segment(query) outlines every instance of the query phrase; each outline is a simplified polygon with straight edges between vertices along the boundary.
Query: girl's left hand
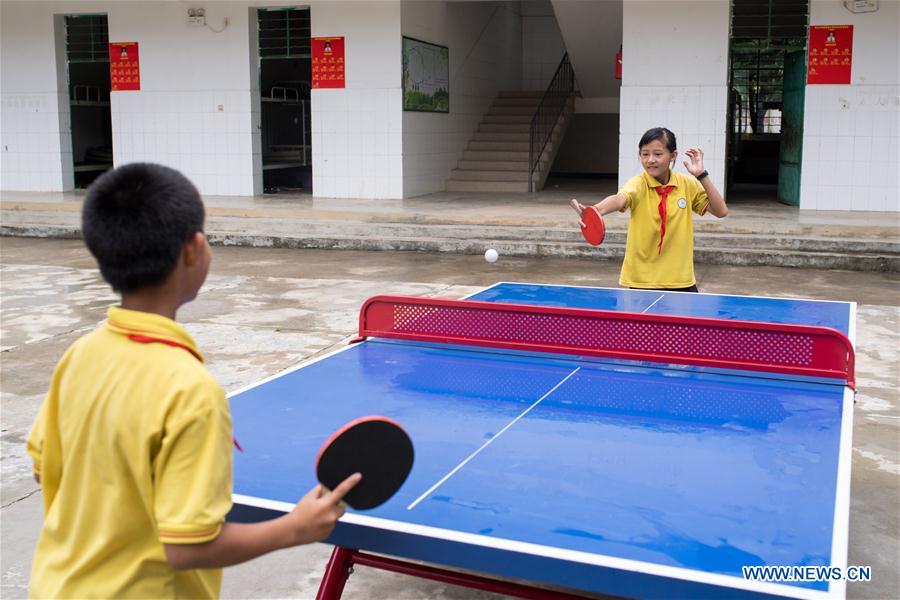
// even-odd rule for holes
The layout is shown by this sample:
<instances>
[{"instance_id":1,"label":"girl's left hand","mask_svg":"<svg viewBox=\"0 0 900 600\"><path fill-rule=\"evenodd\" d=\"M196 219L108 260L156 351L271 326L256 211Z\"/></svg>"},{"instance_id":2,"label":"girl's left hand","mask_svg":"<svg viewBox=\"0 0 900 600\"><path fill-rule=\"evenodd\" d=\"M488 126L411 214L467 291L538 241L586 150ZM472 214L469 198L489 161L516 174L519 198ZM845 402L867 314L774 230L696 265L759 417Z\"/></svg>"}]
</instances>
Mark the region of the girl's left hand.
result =
<instances>
[{"instance_id":1,"label":"girl's left hand","mask_svg":"<svg viewBox=\"0 0 900 600\"><path fill-rule=\"evenodd\" d=\"M698 146L693 148L690 148L685 151L685 155L689 160L683 163L688 172L695 176L695 177L703 173L705 169L703 163L704 152Z\"/></svg>"}]
</instances>

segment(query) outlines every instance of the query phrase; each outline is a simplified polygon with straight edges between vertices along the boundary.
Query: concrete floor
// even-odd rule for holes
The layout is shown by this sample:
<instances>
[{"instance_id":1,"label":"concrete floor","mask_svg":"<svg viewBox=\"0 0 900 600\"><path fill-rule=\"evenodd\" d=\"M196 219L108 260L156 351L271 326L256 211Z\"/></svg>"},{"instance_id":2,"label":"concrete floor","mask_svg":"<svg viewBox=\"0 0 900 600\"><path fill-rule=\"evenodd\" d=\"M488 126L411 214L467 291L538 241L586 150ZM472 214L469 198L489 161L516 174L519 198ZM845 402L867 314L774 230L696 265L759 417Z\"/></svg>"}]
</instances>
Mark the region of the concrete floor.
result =
<instances>
[{"instance_id":1,"label":"concrete floor","mask_svg":"<svg viewBox=\"0 0 900 600\"><path fill-rule=\"evenodd\" d=\"M205 353L210 369L227 390L234 390L345 342L354 333L358 308L365 298L380 293L459 297L500 280L616 286L619 262L585 259L543 258L505 258L490 266L477 256L392 252L309 251L215 247L213 271L200 297L178 314ZM69 344L103 320L106 306L116 300L96 272L92 260L79 241L2 238L0 242L0 304L2 357L0 486L2 532L0 597L25 598L31 557L41 521L41 500L23 444L57 360ZM900 274L700 265L696 267L701 290L709 292L801 297L858 301L857 374L859 385L855 415L849 564L873 566L873 582L849 585L850 598L900 598L900 410L898 336L900 329ZM330 549L323 544L283 551L226 571L222 596L233 598L313 598ZM344 596L349 599L481 598L484 594L360 568L351 578Z\"/></svg>"}]
</instances>

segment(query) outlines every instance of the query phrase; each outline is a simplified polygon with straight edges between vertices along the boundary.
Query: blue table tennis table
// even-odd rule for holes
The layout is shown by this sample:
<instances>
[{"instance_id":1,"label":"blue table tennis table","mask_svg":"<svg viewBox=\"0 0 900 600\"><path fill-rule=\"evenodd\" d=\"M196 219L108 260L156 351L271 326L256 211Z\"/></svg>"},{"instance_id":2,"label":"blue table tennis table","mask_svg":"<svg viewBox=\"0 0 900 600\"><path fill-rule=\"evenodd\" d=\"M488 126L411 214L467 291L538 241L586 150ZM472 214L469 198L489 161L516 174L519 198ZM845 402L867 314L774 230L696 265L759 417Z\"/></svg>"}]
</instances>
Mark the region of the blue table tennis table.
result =
<instances>
[{"instance_id":1,"label":"blue table tennis table","mask_svg":"<svg viewBox=\"0 0 900 600\"><path fill-rule=\"evenodd\" d=\"M317 450L333 431L361 415L380 414L404 424L415 445L415 463L407 482L389 502L369 512L347 511L327 542L336 545L319 597L339 597L351 565L362 564L521 596L605 594L639 598L845 597L845 581L754 581L743 577L744 566L846 566L853 401L852 377L757 371L730 359L714 364L613 357L574 350L536 351L511 344L473 345L467 329L451 343L375 335L236 392L230 398L235 434L244 450L234 454L234 507L230 520L259 521L287 512L315 484L314 463ZM575 339L594 315L627 314L632 321L616 325L626 338L638 336L644 318L666 319L664 327L682 327L678 319L715 319L725 323L773 323L788 328L824 328L851 344L855 335L855 303L512 283L498 283L457 303L558 310L576 321ZM737 330L738 351L769 331ZM428 320L429 311L413 304L400 321ZM515 323L544 321L540 313L520 312ZM560 349L567 340L556 340L557 322L548 322L551 341ZM678 339L669 342L673 353L681 352ZM465 308L451 307L451 321ZM708 337L700 349L719 343Z\"/></svg>"}]
</instances>

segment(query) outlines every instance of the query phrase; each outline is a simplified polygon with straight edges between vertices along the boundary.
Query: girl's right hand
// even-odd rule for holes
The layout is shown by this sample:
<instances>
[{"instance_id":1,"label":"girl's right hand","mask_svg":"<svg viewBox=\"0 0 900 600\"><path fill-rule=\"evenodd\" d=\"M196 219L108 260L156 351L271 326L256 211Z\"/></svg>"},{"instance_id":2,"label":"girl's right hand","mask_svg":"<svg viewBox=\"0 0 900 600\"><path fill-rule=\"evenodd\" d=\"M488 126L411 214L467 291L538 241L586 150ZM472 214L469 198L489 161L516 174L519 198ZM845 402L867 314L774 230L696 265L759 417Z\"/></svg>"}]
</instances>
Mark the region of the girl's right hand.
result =
<instances>
[{"instance_id":1,"label":"girl's right hand","mask_svg":"<svg viewBox=\"0 0 900 600\"><path fill-rule=\"evenodd\" d=\"M572 199L570 202L571 207L577 212L580 217L585 209L585 206L581 204L576 200L578 199Z\"/></svg>"}]
</instances>

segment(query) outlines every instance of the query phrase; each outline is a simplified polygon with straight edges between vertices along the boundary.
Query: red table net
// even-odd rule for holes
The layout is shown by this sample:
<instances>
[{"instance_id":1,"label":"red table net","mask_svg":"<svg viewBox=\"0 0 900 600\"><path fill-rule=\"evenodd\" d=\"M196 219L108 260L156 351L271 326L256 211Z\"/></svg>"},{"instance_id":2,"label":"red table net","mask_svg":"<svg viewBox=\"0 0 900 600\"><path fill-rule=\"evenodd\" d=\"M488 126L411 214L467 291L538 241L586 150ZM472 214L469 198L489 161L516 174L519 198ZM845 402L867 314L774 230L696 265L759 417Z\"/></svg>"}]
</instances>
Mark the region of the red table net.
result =
<instances>
[{"instance_id":1,"label":"red table net","mask_svg":"<svg viewBox=\"0 0 900 600\"><path fill-rule=\"evenodd\" d=\"M833 329L822 327L678 316L471 301L388 296L376 296L365 302L360 315L360 338L377 337L480 346L733 369L838 379L855 389L853 348L846 336Z\"/></svg>"}]
</instances>

